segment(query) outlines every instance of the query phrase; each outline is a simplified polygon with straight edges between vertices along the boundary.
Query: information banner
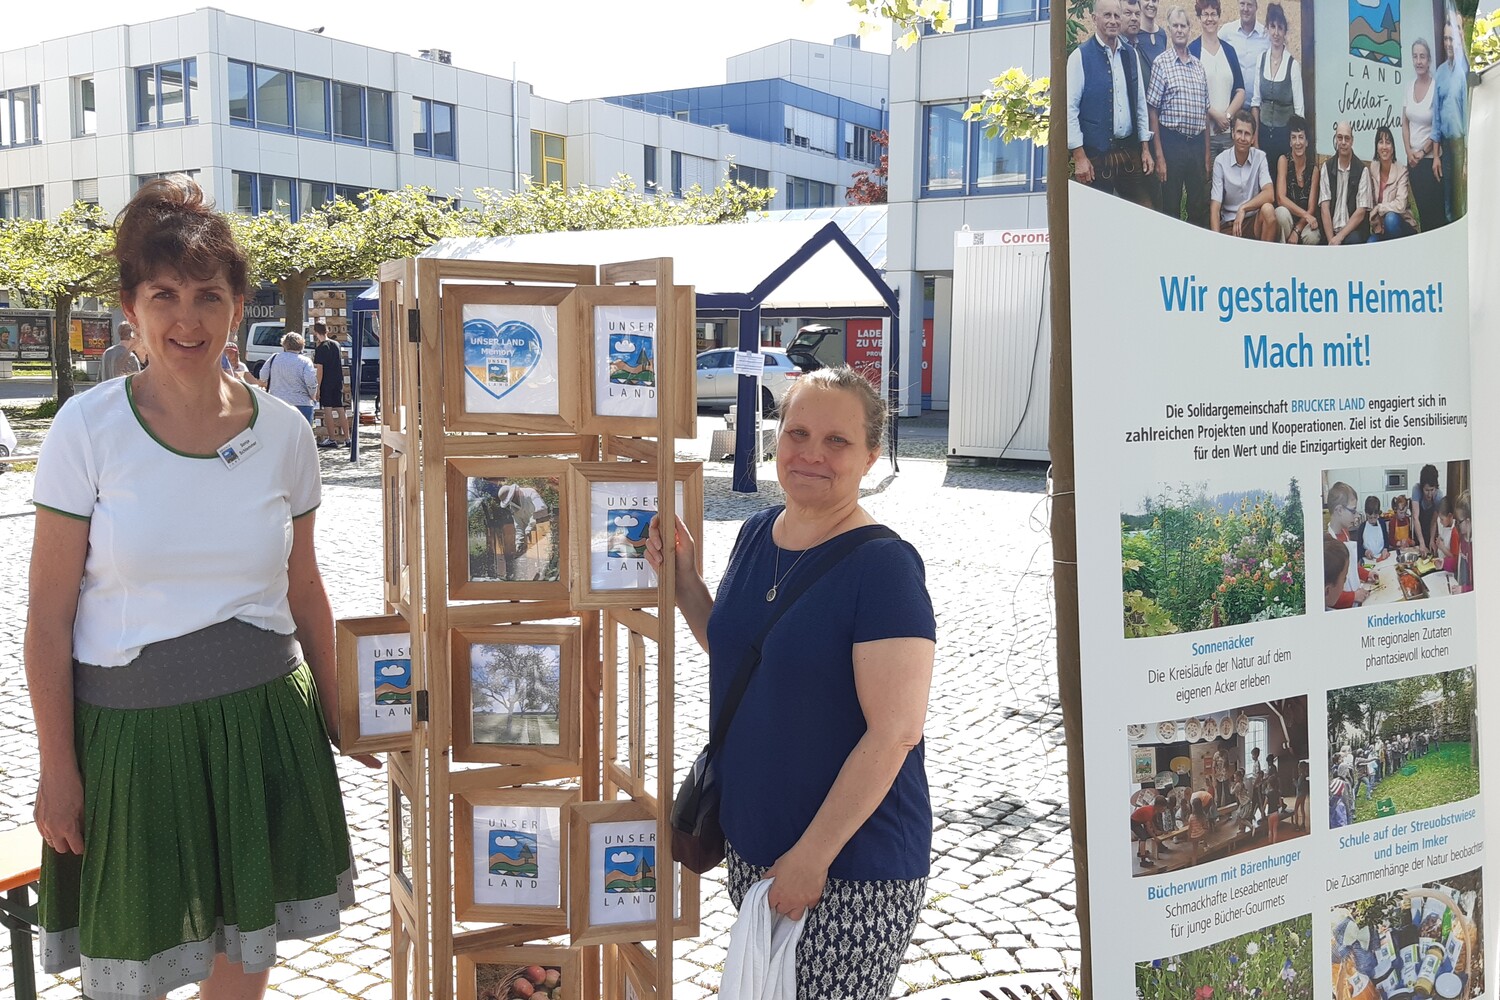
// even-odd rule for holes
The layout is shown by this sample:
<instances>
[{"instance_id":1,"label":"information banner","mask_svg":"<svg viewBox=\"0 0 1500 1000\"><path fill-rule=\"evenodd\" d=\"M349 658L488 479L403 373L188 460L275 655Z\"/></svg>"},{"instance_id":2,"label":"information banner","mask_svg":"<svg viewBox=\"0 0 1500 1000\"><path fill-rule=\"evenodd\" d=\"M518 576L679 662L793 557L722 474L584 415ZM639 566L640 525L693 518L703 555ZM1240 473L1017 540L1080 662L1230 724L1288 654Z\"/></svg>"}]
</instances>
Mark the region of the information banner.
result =
<instances>
[{"instance_id":1,"label":"information banner","mask_svg":"<svg viewBox=\"0 0 1500 1000\"><path fill-rule=\"evenodd\" d=\"M1330 1000L1492 996L1484 951L1484 822L1476 707L1476 586L1472 538L1468 230L1464 207L1468 67L1449 40L1457 17L1439 5L1372 2L1231 5L1161 8L1164 50L1153 61L1122 38L1133 26L1116 0L1100 0L1067 69L1071 283L1081 675L1094 996L1171 1000L1263 996ZM1260 101L1256 115L1233 115L1238 80ZM1119 77L1140 87L1129 100L1114 101Z\"/></svg>"}]
</instances>

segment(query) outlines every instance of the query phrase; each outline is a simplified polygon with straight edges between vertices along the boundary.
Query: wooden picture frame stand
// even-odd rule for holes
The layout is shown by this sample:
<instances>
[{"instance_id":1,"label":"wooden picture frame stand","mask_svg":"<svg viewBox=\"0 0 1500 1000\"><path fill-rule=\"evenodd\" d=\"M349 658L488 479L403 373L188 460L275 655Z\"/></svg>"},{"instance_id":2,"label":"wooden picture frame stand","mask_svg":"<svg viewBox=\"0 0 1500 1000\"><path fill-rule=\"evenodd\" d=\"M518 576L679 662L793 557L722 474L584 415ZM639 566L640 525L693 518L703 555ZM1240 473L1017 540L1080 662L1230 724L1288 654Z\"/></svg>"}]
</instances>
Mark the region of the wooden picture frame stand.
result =
<instances>
[{"instance_id":1,"label":"wooden picture frame stand","mask_svg":"<svg viewBox=\"0 0 1500 1000\"><path fill-rule=\"evenodd\" d=\"M549 488L526 478L618 463L623 481L655 485L656 498L685 494L690 522L702 522L701 471L675 461L673 441L695 429L693 289L674 284L671 259L579 266L423 258L386 262L379 274L384 357L382 422L385 612L409 624L413 731L389 748L393 1000L452 1000L468 996L511 963L569 984L567 996L596 1000L649 986L657 1000L672 998L672 940L699 933L699 879L671 860L668 814L674 793L675 568L670 559L653 585L615 593L580 587L590 568L577 562L580 498L570 497L554 512ZM565 918L569 880L590 879L585 851L567 850L567 830L616 813L654 824L653 904L627 930L568 937ZM576 734L582 762L563 751L498 753L474 765L455 764L455 713L471 710ZM558 681L547 657L518 654L483 664L484 702L454 703L470 686L468 658L452 652L466 634L540 641L563 630L575 636L581 670ZM494 900L504 900L504 878L560 884L562 909L528 924L523 894L519 904L476 905L475 887ZM561 563L520 559L526 540L542 539L561 552ZM471 583L470 546L487 568L489 583ZM594 319L600 307L631 320L629 328ZM544 565L552 575L519 576L513 567ZM482 498L453 495L473 481ZM647 732L647 706L654 703L656 725ZM622 727L629 754L618 760ZM628 692L628 712L619 711L620 692Z\"/></svg>"}]
</instances>

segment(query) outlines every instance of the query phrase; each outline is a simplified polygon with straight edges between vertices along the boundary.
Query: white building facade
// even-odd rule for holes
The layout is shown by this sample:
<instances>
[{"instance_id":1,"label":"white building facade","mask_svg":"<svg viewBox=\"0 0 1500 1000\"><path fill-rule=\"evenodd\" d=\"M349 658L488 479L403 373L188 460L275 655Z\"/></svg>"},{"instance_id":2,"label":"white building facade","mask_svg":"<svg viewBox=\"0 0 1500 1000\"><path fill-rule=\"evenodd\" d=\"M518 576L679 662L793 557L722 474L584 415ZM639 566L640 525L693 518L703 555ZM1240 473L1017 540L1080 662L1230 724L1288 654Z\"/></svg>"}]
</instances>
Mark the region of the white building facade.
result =
<instances>
[{"instance_id":1,"label":"white building facade","mask_svg":"<svg viewBox=\"0 0 1500 1000\"><path fill-rule=\"evenodd\" d=\"M146 179L173 172L192 174L220 207L254 213L274 208L295 215L341 194L425 184L443 196L484 187L513 191L529 177L571 185L608 185L623 173L643 187L680 193L696 184L712 189L728 172L757 185L809 192L817 203L842 204L853 170L866 165L826 152L599 100L560 102L535 96L530 85L453 66L435 51L428 57L395 53L204 8L190 14L90 31L0 53L0 217L55 217L76 199L98 203L112 215ZM753 69L819 65L799 77L875 102L884 95L884 55L790 41L729 60L732 66ZM849 79L835 80L823 70L830 64Z\"/></svg>"},{"instance_id":2,"label":"white building facade","mask_svg":"<svg viewBox=\"0 0 1500 1000\"><path fill-rule=\"evenodd\" d=\"M897 292L901 303L901 414L917 415L925 404L936 409L947 409L955 231L1044 228L1046 224L1045 151L1029 143L985 138L979 126L962 121L963 111L1005 70L1018 66L1032 76L1046 75L1049 59L1048 0L955 0L952 11L959 25L952 34L928 34L909 50L895 50L891 56L889 202L887 280ZM924 356L921 333L924 319L930 321L929 347Z\"/></svg>"}]
</instances>

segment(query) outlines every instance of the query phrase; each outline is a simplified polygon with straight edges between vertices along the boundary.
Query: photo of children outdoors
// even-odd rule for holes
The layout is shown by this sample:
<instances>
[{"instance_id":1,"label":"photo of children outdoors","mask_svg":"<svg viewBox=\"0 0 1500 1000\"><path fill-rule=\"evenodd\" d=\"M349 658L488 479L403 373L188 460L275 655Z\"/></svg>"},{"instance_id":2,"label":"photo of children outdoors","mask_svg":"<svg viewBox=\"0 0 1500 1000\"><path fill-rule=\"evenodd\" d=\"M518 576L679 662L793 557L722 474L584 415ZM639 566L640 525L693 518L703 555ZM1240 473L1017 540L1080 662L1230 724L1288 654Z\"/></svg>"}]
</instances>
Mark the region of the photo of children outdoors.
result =
<instances>
[{"instance_id":1,"label":"photo of children outdoors","mask_svg":"<svg viewBox=\"0 0 1500 1000\"><path fill-rule=\"evenodd\" d=\"M1473 589L1472 511L1468 460L1439 465L1416 463L1371 468L1328 470L1322 474L1325 610L1336 610L1467 593Z\"/></svg>"},{"instance_id":2,"label":"photo of children outdoors","mask_svg":"<svg viewBox=\"0 0 1500 1000\"><path fill-rule=\"evenodd\" d=\"M1133 0L1094 0L1072 39L1067 67L1067 140L1073 181L1202 228L1240 238L1304 246L1373 243L1436 230L1465 215L1468 108L1467 34L1456 9L1445 3L1398 4L1393 0L1354 0L1315 11L1313 1L1200 0L1171 7ZM1111 98L1121 86L1125 100Z\"/></svg>"},{"instance_id":3,"label":"photo of children outdoors","mask_svg":"<svg viewBox=\"0 0 1500 1000\"><path fill-rule=\"evenodd\" d=\"M1379 894L1332 908L1331 917L1334 998L1375 996L1406 997L1472 998L1484 995L1483 912L1481 870L1477 869L1411 888Z\"/></svg>"},{"instance_id":4,"label":"photo of children outdoors","mask_svg":"<svg viewBox=\"0 0 1500 1000\"><path fill-rule=\"evenodd\" d=\"M1302 500L1298 483L1293 477L1281 495L1260 484L1231 482L1155 484L1152 494L1125 501L1121 522L1124 635L1131 638L1197 631L1304 614L1305 608L1305 562Z\"/></svg>"},{"instance_id":5,"label":"photo of children outdoors","mask_svg":"<svg viewBox=\"0 0 1500 1000\"><path fill-rule=\"evenodd\" d=\"M1128 799L1133 846L1132 875L1136 877L1178 870L1307 835L1309 831L1307 697L1252 704L1203 716L1128 727L1131 778Z\"/></svg>"},{"instance_id":6,"label":"photo of children outdoors","mask_svg":"<svg viewBox=\"0 0 1500 1000\"><path fill-rule=\"evenodd\" d=\"M1209 1000L1216 997L1255 997L1309 1000L1313 995L1312 968L1311 914L1306 914L1270 926L1241 934L1183 954L1137 963L1135 980L1137 1000Z\"/></svg>"},{"instance_id":7,"label":"photo of children outdoors","mask_svg":"<svg viewBox=\"0 0 1500 1000\"><path fill-rule=\"evenodd\" d=\"M1469 667L1440 673L1384 681L1329 691L1328 699L1329 799L1329 828L1411 812L1467 799L1479 793L1478 745L1475 741L1475 669Z\"/></svg>"}]
</instances>

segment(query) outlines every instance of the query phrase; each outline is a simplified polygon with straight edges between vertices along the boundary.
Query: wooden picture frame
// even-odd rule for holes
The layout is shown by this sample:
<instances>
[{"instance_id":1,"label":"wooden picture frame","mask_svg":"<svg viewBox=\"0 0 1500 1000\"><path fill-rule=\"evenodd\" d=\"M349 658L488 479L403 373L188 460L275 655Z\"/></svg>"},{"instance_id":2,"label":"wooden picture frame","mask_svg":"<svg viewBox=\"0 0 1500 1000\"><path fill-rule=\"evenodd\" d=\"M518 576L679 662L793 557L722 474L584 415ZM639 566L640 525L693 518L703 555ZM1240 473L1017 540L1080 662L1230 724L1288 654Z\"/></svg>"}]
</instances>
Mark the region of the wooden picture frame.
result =
<instances>
[{"instance_id":1,"label":"wooden picture frame","mask_svg":"<svg viewBox=\"0 0 1500 1000\"><path fill-rule=\"evenodd\" d=\"M565 926L567 921L568 828L563 814L565 807L580 800L579 790L528 787L454 793L453 799L454 819L454 899L456 920L500 922L544 926ZM484 848L483 856L476 854L476 848Z\"/></svg>"},{"instance_id":2,"label":"wooden picture frame","mask_svg":"<svg viewBox=\"0 0 1500 1000\"><path fill-rule=\"evenodd\" d=\"M410 569L407 563L405 514L407 503L406 475L406 454L385 445L382 458L383 488L383 520L384 590L386 602L391 605L407 605L410 592Z\"/></svg>"},{"instance_id":3,"label":"wooden picture frame","mask_svg":"<svg viewBox=\"0 0 1500 1000\"><path fill-rule=\"evenodd\" d=\"M392 767L387 769L388 781L388 828L390 867L393 880L399 884L411 898L414 894L413 874L416 866L422 862L417 849L417 823L414 811L413 795L407 785L400 769Z\"/></svg>"},{"instance_id":4,"label":"wooden picture frame","mask_svg":"<svg viewBox=\"0 0 1500 1000\"><path fill-rule=\"evenodd\" d=\"M670 350L674 368L674 407L668 425L669 435L679 439L696 437L695 295L691 286L671 286L676 315L675 329L665 330L656 322L658 290L655 286L605 286L576 287L569 301L579 335L582 380L576 424L581 433L656 437L662 432L655 403L659 353ZM650 373L650 385L632 384L634 379ZM634 371L644 365L646 372Z\"/></svg>"},{"instance_id":5,"label":"wooden picture frame","mask_svg":"<svg viewBox=\"0 0 1500 1000\"><path fill-rule=\"evenodd\" d=\"M567 462L559 459L494 459L458 458L447 462L448 585L453 600L562 600L567 598L571 551L569 547L570 511L567 499ZM485 539L474 535L474 517L486 521ZM529 528L518 523L523 516L528 520ZM482 551L472 551L477 543Z\"/></svg>"},{"instance_id":6,"label":"wooden picture frame","mask_svg":"<svg viewBox=\"0 0 1500 1000\"><path fill-rule=\"evenodd\" d=\"M569 465L569 502L571 506L573 550L570 602L575 609L644 608L659 604L655 573L647 563L643 552L646 527L657 508L657 473L655 464L634 462L576 462ZM703 496L702 463L678 463L675 471L681 499L680 514L694 538L702 538ZM703 565L700 547L699 568Z\"/></svg>"},{"instance_id":7,"label":"wooden picture frame","mask_svg":"<svg viewBox=\"0 0 1500 1000\"><path fill-rule=\"evenodd\" d=\"M619 944L613 948L613 969L612 984L614 992L606 994L610 1000L657 1000L655 958L641 943L631 942Z\"/></svg>"},{"instance_id":8,"label":"wooden picture frame","mask_svg":"<svg viewBox=\"0 0 1500 1000\"><path fill-rule=\"evenodd\" d=\"M562 989L561 997L581 998L581 952L574 947L540 946L488 946L457 952L458 981L457 1000L479 1000L487 996L508 1000L521 994L509 986L516 976L524 977L533 990L525 996L541 998L551 997L556 989ZM532 981L537 972L527 970L541 970L542 982ZM549 971L557 973L555 981L548 976ZM554 982L553 990L547 989L547 982Z\"/></svg>"},{"instance_id":9,"label":"wooden picture frame","mask_svg":"<svg viewBox=\"0 0 1500 1000\"><path fill-rule=\"evenodd\" d=\"M657 818L647 806L632 799L614 801L577 803L565 810L569 834L569 887L568 930L573 945L605 944L655 939L657 901L655 873ZM678 891L673 920L673 938L690 937L696 933L696 920L686 920L682 899L683 881L679 864L674 884Z\"/></svg>"},{"instance_id":10,"label":"wooden picture frame","mask_svg":"<svg viewBox=\"0 0 1500 1000\"><path fill-rule=\"evenodd\" d=\"M400 614L340 619L335 628L335 661L339 695L339 749L345 755L405 750L413 748L414 711L414 682L411 658L411 628Z\"/></svg>"},{"instance_id":11,"label":"wooden picture frame","mask_svg":"<svg viewBox=\"0 0 1500 1000\"><path fill-rule=\"evenodd\" d=\"M452 756L454 761L499 764L569 763L582 773L580 717L581 709L582 636L579 625L514 624L451 629L451 649L453 706L452 717ZM480 712L476 707L476 695L485 703L496 704L501 696L520 698L522 707L529 703L555 706L552 712ZM486 662L475 663L487 648Z\"/></svg>"},{"instance_id":12,"label":"wooden picture frame","mask_svg":"<svg viewBox=\"0 0 1500 1000\"><path fill-rule=\"evenodd\" d=\"M577 356L576 310L562 307L572 287L533 285L452 285L443 291L443 389L446 430L459 431L568 433L572 432L580 372Z\"/></svg>"}]
</instances>

